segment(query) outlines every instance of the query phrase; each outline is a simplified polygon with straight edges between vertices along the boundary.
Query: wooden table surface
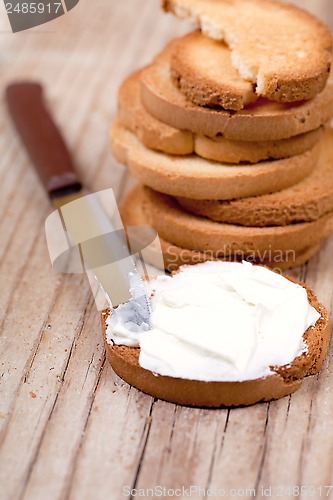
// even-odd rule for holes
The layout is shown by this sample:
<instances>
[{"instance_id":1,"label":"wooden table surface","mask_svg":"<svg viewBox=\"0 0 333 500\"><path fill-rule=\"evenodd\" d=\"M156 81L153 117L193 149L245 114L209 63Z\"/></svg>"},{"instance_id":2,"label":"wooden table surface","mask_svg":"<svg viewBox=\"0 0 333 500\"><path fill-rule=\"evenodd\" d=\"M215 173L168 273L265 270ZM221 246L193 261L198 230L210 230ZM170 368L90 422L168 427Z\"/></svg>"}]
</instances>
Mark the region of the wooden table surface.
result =
<instances>
[{"instance_id":1,"label":"wooden table surface","mask_svg":"<svg viewBox=\"0 0 333 500\"><path fill-rule=\"evenodd\" d=\"M163 488L200 487L202 491L192 492L192 498L204 498L203 488L212 488L211 494L239 497L251 496L245 489L257 488L257 497L261 497L261 487L323 486L322 497L328 497L324 487L333 484L333 361L332 350L320 375L307 379L297 393L281 400L248 408L219 411L181 407L154 399L130 387L115 375L105 360L99 317L85 275L60 275L51 269L44 233L44 221L52 209L15 134L1 98L0 173L0 269L0 322L0 499L120 499L131 488ZM171 38L186 31L188 26L160 12L157 0L81 0L75 9L52 23L15 35L11 33L2 3L0 15L0 54L1 93L7 83L15 79L37 79L46 86L49 103L66 138L84 182L94 191L112 186L119 199L133 182L111 156L108 144L108 129L116 108L116 93L121 80L132 70L149 62L154 54ZM292 274L313 286L322 302L331 310L333 286L333 236L325 244L320 254ZM333 23L331 0L299 0L302 4ZM274 489L270 497L288 498L288 491ZM321 498L319 489L311 498Z\"/></svg>"}]
</instances>

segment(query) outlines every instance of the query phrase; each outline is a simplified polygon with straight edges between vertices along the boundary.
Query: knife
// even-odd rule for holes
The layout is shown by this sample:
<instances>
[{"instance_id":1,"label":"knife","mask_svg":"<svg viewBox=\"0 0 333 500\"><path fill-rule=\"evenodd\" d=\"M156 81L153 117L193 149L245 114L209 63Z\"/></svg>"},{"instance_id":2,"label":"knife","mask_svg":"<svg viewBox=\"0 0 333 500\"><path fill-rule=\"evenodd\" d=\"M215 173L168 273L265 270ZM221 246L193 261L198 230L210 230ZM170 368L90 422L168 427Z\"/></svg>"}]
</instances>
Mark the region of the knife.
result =
<instances>
[{"instance_id":1,"label":"knife","mask_svg":"<svg viewBox=\"0 0 333 500\"><path fill-rule=\"evenodd\" d=\"M128 248L125 234L115 200L103 200L103 192L90 194L80 181L66 145L44 102L42 85L34 82L17 82L6 87L6 100L11 117L39 177L54 206L59 211L62 222L66 229L71 245L78 245L85 267L92 272L105 294L111 309L115 310L118 305L129 303L135 313L135 323L145 330L149 328L150 306L145 287ZM106 212L107 204L113 208L112 221Z\"/></svg>"}]
</instances>

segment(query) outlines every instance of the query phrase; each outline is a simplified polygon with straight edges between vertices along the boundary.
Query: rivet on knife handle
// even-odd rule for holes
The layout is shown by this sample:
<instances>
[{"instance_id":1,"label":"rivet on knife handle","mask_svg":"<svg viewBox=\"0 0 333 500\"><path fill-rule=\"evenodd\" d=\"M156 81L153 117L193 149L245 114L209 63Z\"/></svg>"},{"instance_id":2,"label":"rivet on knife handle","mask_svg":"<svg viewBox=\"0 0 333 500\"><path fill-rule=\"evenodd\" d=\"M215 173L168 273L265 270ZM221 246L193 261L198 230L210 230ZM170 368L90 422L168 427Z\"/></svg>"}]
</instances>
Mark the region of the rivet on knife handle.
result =
<instances>
[{"instance_id":1,"label":"rivet on knife handle","mask_svg":"<svg viewBox=\"0 0 333 500\"><path fill-rule=\"evenodd\" d=\"M18 132L26 148L39 176L51 198L61 194L69 194L81 190L81 185L76 174L67 148L44 103L42 85L32 82L18 82L8 86L6 90L6 99L11 116Z\"/></svg>"}]
</instances>

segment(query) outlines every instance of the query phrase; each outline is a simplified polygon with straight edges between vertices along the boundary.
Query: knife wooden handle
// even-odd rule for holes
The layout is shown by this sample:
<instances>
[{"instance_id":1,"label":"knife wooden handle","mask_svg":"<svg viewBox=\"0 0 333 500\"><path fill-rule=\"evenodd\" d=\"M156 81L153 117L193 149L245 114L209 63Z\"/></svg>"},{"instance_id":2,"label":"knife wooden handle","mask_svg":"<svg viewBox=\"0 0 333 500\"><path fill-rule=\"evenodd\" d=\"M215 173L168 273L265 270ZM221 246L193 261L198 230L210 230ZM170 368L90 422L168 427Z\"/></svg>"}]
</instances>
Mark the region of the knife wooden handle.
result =
<instances>
[{"instance_id":1,"label":"knife wooden handle","mask_svg":"<svg viewBox=\"0 0 333 500\"><path fill-rule=\"evenodd\" d=\"M75 170L68 149L43 100L43 90L40 84L32 82L19 82L9 85L6 89L6 99L12 119L39 176L51 198L61 195L77 192L82 188Z\"/></svg>"}]
</instances>

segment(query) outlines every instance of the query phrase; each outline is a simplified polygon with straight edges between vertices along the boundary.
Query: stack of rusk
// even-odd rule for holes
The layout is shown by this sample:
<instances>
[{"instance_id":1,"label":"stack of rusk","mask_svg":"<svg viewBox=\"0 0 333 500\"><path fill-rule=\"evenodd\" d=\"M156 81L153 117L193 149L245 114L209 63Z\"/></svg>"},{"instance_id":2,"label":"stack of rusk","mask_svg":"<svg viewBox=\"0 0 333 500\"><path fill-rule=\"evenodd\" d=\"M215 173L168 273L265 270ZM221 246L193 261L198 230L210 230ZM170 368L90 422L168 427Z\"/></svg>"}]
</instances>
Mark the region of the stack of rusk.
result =
<instances>
[{"instance_id":1,"label":"stack of rusk","mask_svg":"<svg viewBox=\"0 0 333 500\"><path fill-rule=\"evenodd\" d=\"M333 133L327 124L333 115L333 79L329 78L332 54L332 37L327 27L306 11L272 0L164 0L164 9L195 23L199 29L173 41L157 56L151 65L136 72L124 81L120 89L118 115L112 126L111 139L114 154L140 183L125 199L121 209L124 225L151 225L159 233L167 270L172 270L183 264L192 264L208 259L245 259L275 268L284 269L302 264L316 253L333 228Z\"/></svg>"}]
</instances>

